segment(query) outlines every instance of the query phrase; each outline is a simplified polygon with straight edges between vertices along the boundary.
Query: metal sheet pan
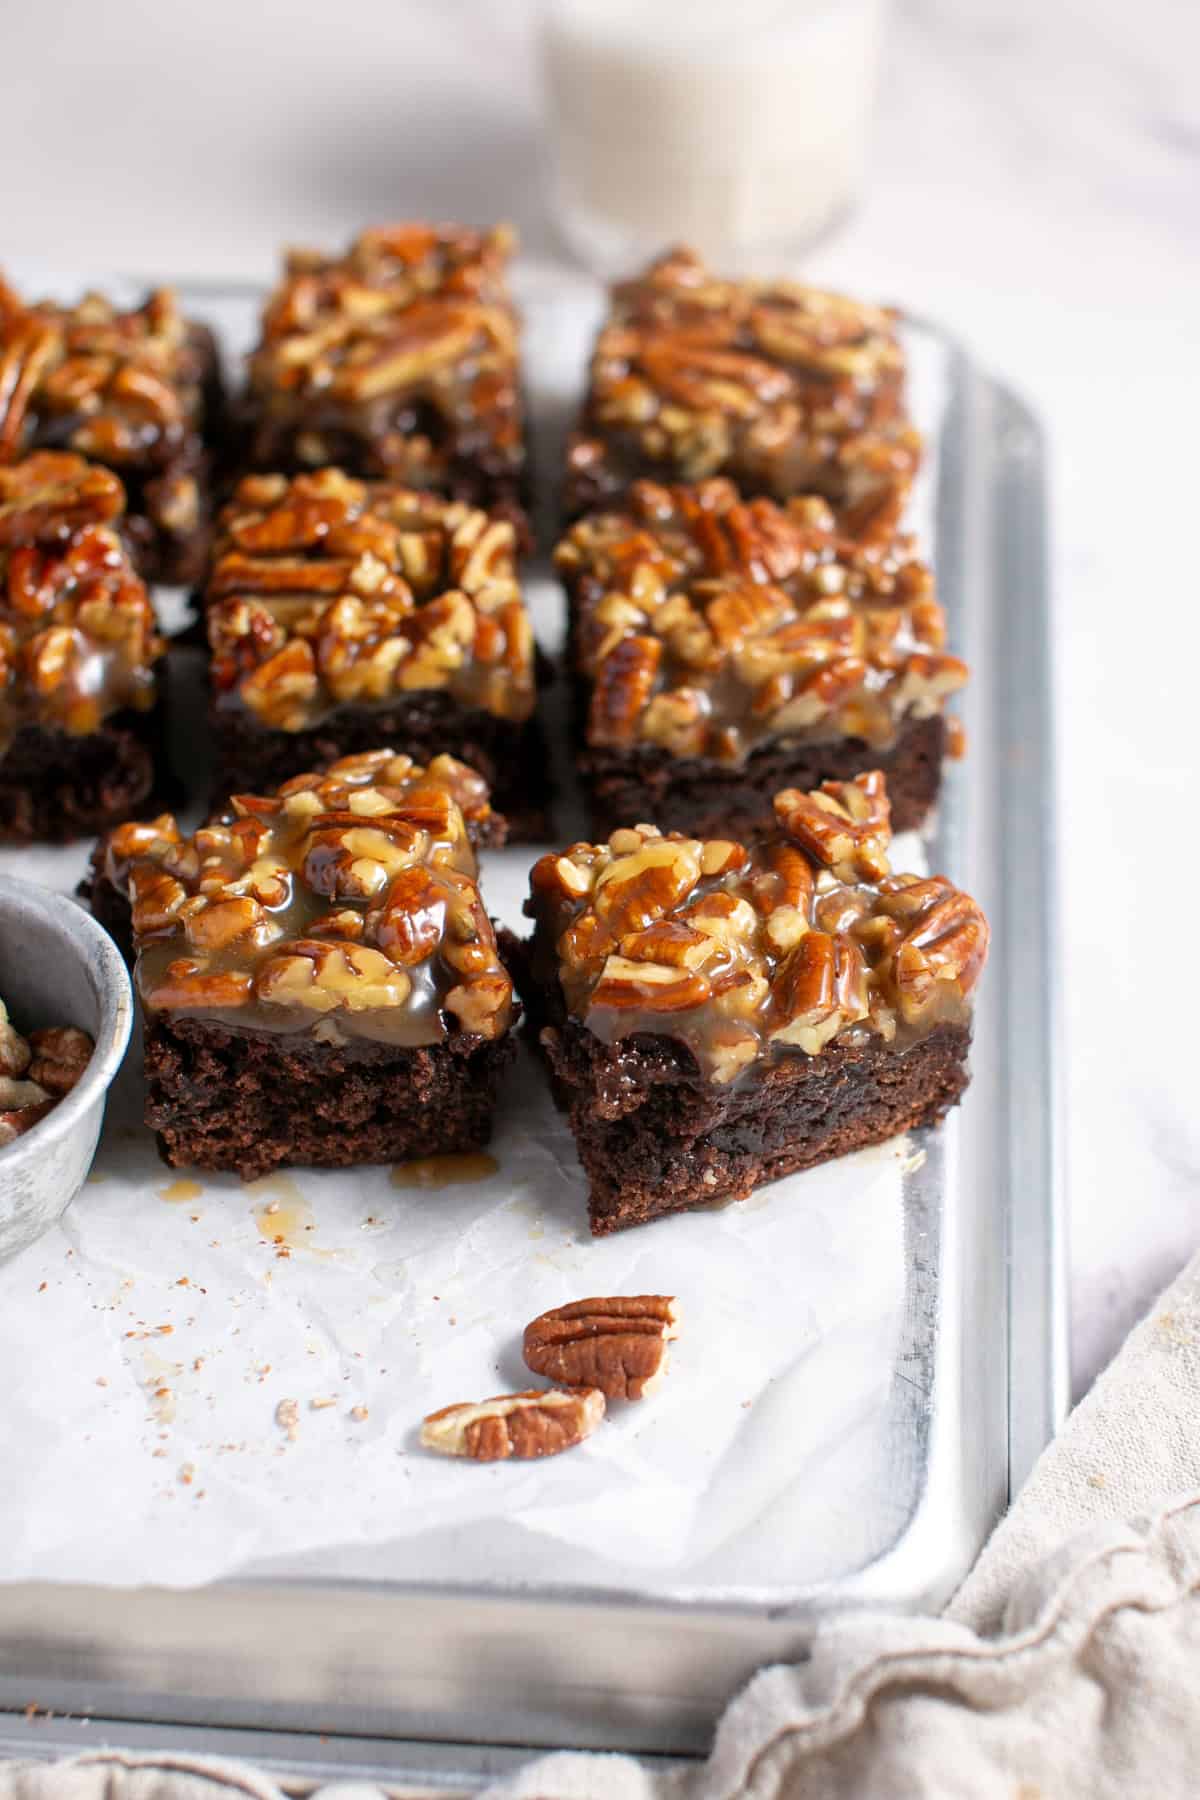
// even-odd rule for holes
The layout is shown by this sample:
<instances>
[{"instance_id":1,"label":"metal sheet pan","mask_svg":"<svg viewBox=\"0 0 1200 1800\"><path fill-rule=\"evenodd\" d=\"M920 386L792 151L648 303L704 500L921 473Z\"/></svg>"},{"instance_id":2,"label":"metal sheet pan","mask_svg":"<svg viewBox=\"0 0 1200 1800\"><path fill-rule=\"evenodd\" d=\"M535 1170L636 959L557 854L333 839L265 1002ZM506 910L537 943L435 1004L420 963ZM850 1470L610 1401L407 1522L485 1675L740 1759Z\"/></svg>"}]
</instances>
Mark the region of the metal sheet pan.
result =
<instances>
[{"instance_id":1,"label":"metal sheet pan","mask_svg":"<svg viewBox=\"0 0 1200 1800\"><path fill-rule=\"evenodd\" d=\"M812 1581L577 1584L504 1571L457 1580L414 1566L401 1581L374 1578L369 1556L184 1591L42 1581L0 1587L0 1707L87 1715L174 1733L182 1725L201 1749L212 1731L261 1731L264 1752L295 1768L328 1760L411 1771L422 1761L418 1744L512 1746L564 1744L685 1753L702 1749L721 1705L763 1661L802 1656L815 1619L834 1605L937 1606L965 1573L990 1525L1057 1425L1066 1401L1054 967L1053 760L1043 444L1037 423L1014 395L984 374L932 324L910 323L913 347L938 369L941 397L924 505L954 645L975 669L964 707L969 757L951 771L927 855L982 899L994 924L993 958L976 1020L973 1087L965 1105L939 1132L923 1134L924 1160L903 1175L903 1315L888 1386L885 1466L872 1492L855 1497L870 1519L870 1549ZM568 391L561 370L581 371L597 300L587 283L535 281L524 294L541 467L552 469ZM254 295L183 283L185 302L237 339L248 328ZM482 1768L498 1753L429 1753L430 1770ZM539 344L557 342L556 373L539 380ZM382 1739L412 1740L384 1758L369 1747ZM46 874L35 852L26 861L35 879Z\"/></svg>"}]
</instances>

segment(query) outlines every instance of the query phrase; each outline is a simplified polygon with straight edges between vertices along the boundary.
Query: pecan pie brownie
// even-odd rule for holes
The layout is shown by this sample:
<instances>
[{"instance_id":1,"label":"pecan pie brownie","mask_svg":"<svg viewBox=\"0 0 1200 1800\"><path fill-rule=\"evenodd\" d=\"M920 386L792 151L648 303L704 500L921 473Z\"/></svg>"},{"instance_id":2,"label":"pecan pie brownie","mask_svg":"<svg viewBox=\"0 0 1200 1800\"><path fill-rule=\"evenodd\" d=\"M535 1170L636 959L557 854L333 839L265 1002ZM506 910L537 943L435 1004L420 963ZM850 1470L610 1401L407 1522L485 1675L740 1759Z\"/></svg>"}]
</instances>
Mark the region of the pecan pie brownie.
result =
<instances>
[{"instance_id":1,"label":"pecan pie brownie","mask_svg":"<svg viewBox=\"0 0 1200 1800\"><path fill-rule=\"evenodd\" d=\"M65 839L92 833L133 814L148 800L154 785L160 738L157 674L165 648L145 585L135 571L120 532L125 499L121 483L110 471L69 452L39 452L10 467L0 466L0 840Z\"/></svg>"},{"instance_id":2,"label":"pecan pie brownie","mask_svg":"<svg viewBox=\"0 0 1200 1800\"><path fill-rule=\"evenodd\" d=\"M213 729L218 755L218 794L262 789L336 757L385 745L424 759L444 750L483 773L515 836L533 836L542 828L547 792L546 762L534 716L536 697L535 643L517 575L514 525L460 501L327 469L290 479L280 475L245 477L221 516L204 605L211 660Z\"/></svg>"},{"instance_id":3,"label":"pecan pie brownie","mask_svg":"<svg viewBox=\"0 0 1200 1800\"><path fill-rule=\"evenodd\" d=\"M773 824L772 796L783 786L809 787L877 767L886 773L896 830L918 826L938 793L945 733L944 702L966 680L966 665L946 651L946 626L929 567L916 556L912 539L889 529L869 544L843 535L827 502L817 497L743 501L730 481L718 478L691 487L635 482L622 506L579 519L559 545L554 558L568 589L579 769L592 804L595 834L646 819L695 835L751 836Z\"/></svg>"},{"instance_id":4,"label":"pecan pie brownie","mask_svg":"<svg viewBox=\"0 0 1200 1800\"><path fill-rule=\"evenodd\" d=\"M944 878L891 873L887 853L890 831L884 778L873 772L805 794L791 789L776 796L777 833L750 849L728 839L697 840L641 826L543 858L533 868L528 909L536 928L523 953L525 997L590 1182L590 1227L597 1236L706 1201L744 1198L759 1184L940 1119L966 1089L972 994L987 955L988 927L978 905Z\"/></svg>"},{"instance_id":5,"label":"pecan pie brownie","mask_svg":"<svg viewBox=\"0 0 1200 1800\"><path fill-rule=\"evenodd\" d=\"M383 478L523 517L525 454L518 368L519 328L506 277L515 237L506 226L483 232L451 224L404 223L365 231L341 257L303 250L289 252L282 281L265 306L260 344L251 357L244 407L246 467L291 474L333 464L357 476Z\"/></svg>"},{"instance_id":6,"label":"pecan pie brownie","mask_svg":"<svg viewBox=\"0 0 1200 1800\"><path fill-rule=\"evenodd\" d=\"M568 517L613 501L639 476L690 483L725 474L746 494L785 499L800 493L820 493L838 509L847 528L863 533L881 516L894 521L920 460L921 441L906 412L904 357L892 311L789 281L732 281L714 276L694 252L682 247L663 254L640 275L613 288L610 314L596 342L583 414L568 446L565 503Z\"/></svg>"},{"instance_id":7,"label":"pecan pie brownie","mask_svg":"<svg viewBox=\"0 0 1200 1800\"><path fill-rule=\"evenodd\" d=\"M0 462L13 462L32 450L74 450L116 471L129 497L125 529L146 579L189 584L200 577L208 542L210 460L205 441L219 432L222 406L219 366L212 332L182 316L171 289L154 290L140 306L124 309L92 292L71 307L44 300L27 305L0 277Z\"/></svg>"},{"instance_id":8,"label":"pecan pie brownie","mask_svg":"<svg viewBox=\"0 0 1200 1800\"><path fill-rule=\"evenodd\" d=\"M167 1162L255 1177L286 1164L345 1166L475 1150L490 1138L498 1079L512 1055L513 991L476 883L475 854L455 793L460 772L442 766L440 779L386 755L290 782L274 795L237 797L223 817L187 835L168 817L118 836L113 846L115 885L129 895L135 953L135 982L145 1017L146 1116Z\"/></svg>"}]
</instances>

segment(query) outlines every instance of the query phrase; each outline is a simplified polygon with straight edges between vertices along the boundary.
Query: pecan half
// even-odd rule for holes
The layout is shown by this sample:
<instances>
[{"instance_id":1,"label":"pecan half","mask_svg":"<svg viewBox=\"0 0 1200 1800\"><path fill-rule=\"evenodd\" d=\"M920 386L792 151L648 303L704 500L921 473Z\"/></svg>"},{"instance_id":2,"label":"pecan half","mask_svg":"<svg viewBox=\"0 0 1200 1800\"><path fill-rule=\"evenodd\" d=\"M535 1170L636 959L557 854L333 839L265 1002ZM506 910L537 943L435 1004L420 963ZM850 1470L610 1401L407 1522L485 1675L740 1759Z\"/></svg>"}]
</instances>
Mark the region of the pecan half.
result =
<instances>
[{"instance_id":1,"label":"pecan half","mask_svg":"<svg viewBox=\"0 0 1200 1800\"><path fill-rule=\"evenodd\" d=\"M530 1370L567 1388L597 1388L609 1399L641 1399L660 1385L667 1370L667 1342L678 1335L678 1308L673 1297L646 1295L585 1299L545 1312L525 1327L523 1357Z\"/></svg>"},{"instance_id":2,"label":"pecan half","mask_svg":"<svg viewBox=\"0 0 1200 1800\"><path fill-rule=\"evenodd\" d=\"M33 1031L28 1038L32 1056L27 1077L58 1099L72 1090L85 1071L94 1051L94 1041L88 1033L73 1027L51 1027Z\"/></svg>"},{"instance_id":3,"label":"pecan half","mask_svg":"<svg viewBox=\"0 0 1200 1800\"><path fill-rule=\"evenodd\" d=\"M475 1403L457 1403L425 1417L420 1438L424 1447L442 1454L480 1461L539 1458L561 1453L587 1438L604 1416L606 1399L599 1389L592 1388L576 1391L528 1390Z\"/></svg>"}]
</instances>

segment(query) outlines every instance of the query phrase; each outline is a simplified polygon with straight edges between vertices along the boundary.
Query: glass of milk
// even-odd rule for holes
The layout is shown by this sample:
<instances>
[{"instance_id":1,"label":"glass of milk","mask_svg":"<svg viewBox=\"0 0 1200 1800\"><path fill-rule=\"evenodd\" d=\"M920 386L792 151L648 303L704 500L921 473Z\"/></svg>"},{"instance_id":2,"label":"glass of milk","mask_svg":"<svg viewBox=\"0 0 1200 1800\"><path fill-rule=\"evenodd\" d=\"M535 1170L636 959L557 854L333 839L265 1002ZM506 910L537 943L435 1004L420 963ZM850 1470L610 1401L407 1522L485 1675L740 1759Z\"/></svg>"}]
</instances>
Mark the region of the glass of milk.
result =
<instances>
[{"instance_id":1,"label":"glass of milk","mask_svg":"<svg viewBox=\"0 0 1200 1800\"><path fill-rule=\"evenodd\" d=\"M543 42L552 179L560 225L572 247L589 265L605 273L629 268L670 243L687 242L715 263L744 267L759 255L801 250L832 225L851 203L862 178L886 0L545 0Z\"/></svg>"}]
</instances>

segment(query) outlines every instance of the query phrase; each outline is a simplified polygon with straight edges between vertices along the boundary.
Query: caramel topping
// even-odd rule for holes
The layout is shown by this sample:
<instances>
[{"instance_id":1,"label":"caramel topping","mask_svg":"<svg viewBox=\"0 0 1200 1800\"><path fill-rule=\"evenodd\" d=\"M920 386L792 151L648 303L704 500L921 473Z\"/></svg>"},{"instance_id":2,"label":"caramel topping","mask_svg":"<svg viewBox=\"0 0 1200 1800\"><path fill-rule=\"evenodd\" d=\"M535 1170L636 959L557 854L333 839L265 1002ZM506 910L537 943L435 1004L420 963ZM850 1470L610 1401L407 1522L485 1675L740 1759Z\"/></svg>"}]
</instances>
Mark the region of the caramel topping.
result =
<instances>
[{"instance_id":1,"label":"caramel topping","mask_svg":"<svg viewBox=\"0 0 1200 1800\"><path fill-rule=\"evenodd\" d=\"M713 276L694 252L677 248L613 291L611 315L596 343L584 419L569 451L569 471L583 493L614 494L639 473L695 482L724 472L745 490L785 498L800 492L819 493L849 513L857 530L882 510L894 515L920 459L920 440L905 413L903 356L891 311L789 281L730 281Z\"/></svg>"},{"instance_id":2,"label":"caramel topping","mask_svg":"<svg viewBox=\"0 0 1200 1800\"><path fill-rule=\"evenodd\" d=\"M28 306L0 277L0 461L10 461L39 444L61 445L120 468L160 467L176 458L186 435L198 427L202 414L207 355L196 333L180 313L172 290L154 290L139 307L124 310L92 292L71 308L44 299Z\"/></svg>"},{"instance_id":3,"label":"caramel topping","mask_svg":"<svg viewBox=\"0 0 1200 1800\"><path fill-rule=\"evenodd\" d=\"M129 895L132 911L139 993L148 1010L227 1018L239 1028L309 1032L331 1043L360 1036L401 1045L431 1044L456 1031L496 1038L511 1022L512 990L474 880L477 865L456 795L479 807L479 777L447 756L423 768L404 757L381 751L344 759L324 773L298 776L270 796L236 796L227 813L185 836L172 816L117 828L106 843L106 873Z\"/></svg>"},{"instance_id":4,"label":"caramel topping","mask_svg":"<svg viewBox=\"0 0 1200 1800\"><path fill-rule=\"evenodd\" d=\"M600 747L652 743L680 756L703 756L734 763L767 738L823 742L853 736L881 750L893 744L904 719L930 716L966 681L966 665L945 652L946 628L930 569L917 558L910 537L888 533L868 545L843 536L827 503L810 495L780 506L765 498L743 503L730 481L716 479L691 487L634 483L624 508L590 515L576 523L557 549L555 561L570 587L575 613L573 638L576 667L593 682L587 741Z\"/></svg>"},{"instance_id":5,"label":"caramel topping","mask_svg":"<svg viewBox=\"0 0 1200 1800\"><path fill-rule=\"evenodd\" d=\"M97 730L105 718L124 708L149 709L156 695L155 665L165 650L144 583L136 576L115 525L124 511L124 492L118 478L72 454L40 452L9 468L0 467L0 756L25 723L84 736Z\"/></svg>"},{"instance_id":6,"label":"caramel topping","mask_svg":"<svg viewBox=\"0 0 1200 1800\"><path fill-rule=\"evenodd\" d=\"M258 467L339 463L418 487L446 487L461 462L484 463L490 475L518 475L523 463L522 426L517 377L518 324L506 284L513 234L503 226L485 234L457 226L410 223L365 231L340 258L301 250L289 254L284 279L266 306L261 343L249 361L250 395L257 427L250 458Z\"/></svg>"},{"instance_id":7,"label":"caramel topping","mask_svg":"<svg viewBox=\"0 0 1200 1800\"><path fill-rule=\"evenodd\" d=\"M443 689L461 704L517 721L527 719L535 702L534 639L516 574L514 527L473 507L383 483L366 483L327 468L309 477L251 476L241 482L222 519L208 595L207 616L214 686L220 703L242 705L273 729L300 731L342 705L384 704L411 690Z\"/></svg>"},{"instance_id":8,"label":"caramel topping","mask_svg":"<svg viewBox=\"0 0 1200 1800\"><path fill-rule=\"evenodd\" d=\"M943 1022L963 1020L987 955L988 926L977 904L944 878L891 874L889 809L882 775L877 772L846 782L827 782L809 795L790 789L776 796L777 834L751 849L726 840L698 841L643 825L618 831L604 845L577 844L534 865L528 910L536 920L534 957L544 980L557 975L568 1012L607 1042L650 1031L686 1043L705 1077L724 1084L780 1053L819 1054L826 1044L868 1032L903 1047Z\"/></svg>"}]
</instances>

